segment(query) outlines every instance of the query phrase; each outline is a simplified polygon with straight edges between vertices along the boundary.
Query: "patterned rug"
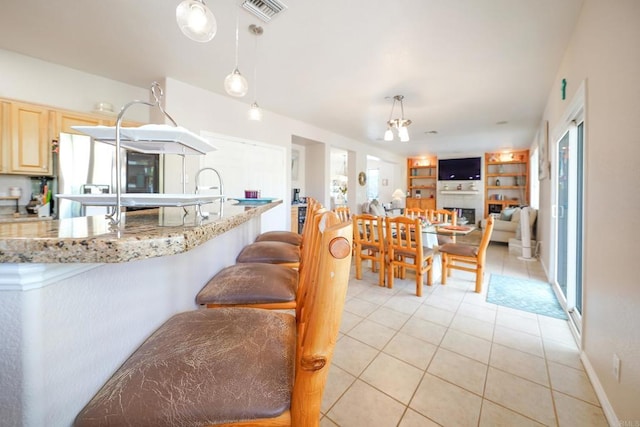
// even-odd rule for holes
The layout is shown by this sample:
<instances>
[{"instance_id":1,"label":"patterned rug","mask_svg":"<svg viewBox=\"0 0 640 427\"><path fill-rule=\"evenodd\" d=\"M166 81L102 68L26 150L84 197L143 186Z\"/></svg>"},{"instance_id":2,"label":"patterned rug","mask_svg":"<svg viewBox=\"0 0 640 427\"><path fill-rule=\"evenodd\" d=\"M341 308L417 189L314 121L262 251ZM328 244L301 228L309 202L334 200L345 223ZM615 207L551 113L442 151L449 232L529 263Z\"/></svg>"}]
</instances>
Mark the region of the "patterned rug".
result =
<instances>
[{"instance_id":1,"label":"patterned rug","mask_svg":"<svg viewBox=\"0 0 640 427\"><path fill-rule=\"evenodd\" d=\"M549 283L529 279L512 277L491 274L487 294L487 302L542 315L566 320L567 318L555 295L554 291Z\"/></svg>"}]
</instances>

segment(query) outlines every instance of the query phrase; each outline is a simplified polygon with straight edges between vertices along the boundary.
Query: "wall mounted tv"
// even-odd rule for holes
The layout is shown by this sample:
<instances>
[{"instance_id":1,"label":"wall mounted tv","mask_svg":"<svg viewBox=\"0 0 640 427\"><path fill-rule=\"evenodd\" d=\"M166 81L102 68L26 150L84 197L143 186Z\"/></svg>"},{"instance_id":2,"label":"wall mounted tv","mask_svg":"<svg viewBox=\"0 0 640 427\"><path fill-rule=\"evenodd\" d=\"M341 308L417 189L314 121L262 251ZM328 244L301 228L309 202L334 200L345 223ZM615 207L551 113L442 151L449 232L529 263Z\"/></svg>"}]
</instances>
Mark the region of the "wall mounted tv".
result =
<instances>
[{"instance_id":1,"label":"wall mounted tv","mask_svg":"<svg viewBox=\"0 0 640 427\"><path fill-rule=\"evenodd\" d=\"M438 161L438 180L481 180L481 157L473 157L471 158L462 158L440 159Z\"/></svg>"}]
</instances>

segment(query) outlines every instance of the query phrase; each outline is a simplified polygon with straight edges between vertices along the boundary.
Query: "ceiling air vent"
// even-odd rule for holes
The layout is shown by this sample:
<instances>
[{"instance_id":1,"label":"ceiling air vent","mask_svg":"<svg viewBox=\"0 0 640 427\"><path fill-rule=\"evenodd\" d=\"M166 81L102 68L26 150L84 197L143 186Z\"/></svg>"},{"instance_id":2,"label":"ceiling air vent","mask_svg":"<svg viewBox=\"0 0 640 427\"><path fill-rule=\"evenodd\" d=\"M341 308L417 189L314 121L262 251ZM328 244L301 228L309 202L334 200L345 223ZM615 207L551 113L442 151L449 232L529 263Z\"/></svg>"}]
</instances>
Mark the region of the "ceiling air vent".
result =
<instances>
[{"instance_id":1,"label":"ceiling air vent","mask_svg":"<svg viewBox=\"0 0 640 427\"><path fill-rule=\"evenodd\" d=\"M246 0L242 3L242 7L263 21L268 22L280 13L287 9L287 6L278 0Z\"/></svg>"}]
</instances>

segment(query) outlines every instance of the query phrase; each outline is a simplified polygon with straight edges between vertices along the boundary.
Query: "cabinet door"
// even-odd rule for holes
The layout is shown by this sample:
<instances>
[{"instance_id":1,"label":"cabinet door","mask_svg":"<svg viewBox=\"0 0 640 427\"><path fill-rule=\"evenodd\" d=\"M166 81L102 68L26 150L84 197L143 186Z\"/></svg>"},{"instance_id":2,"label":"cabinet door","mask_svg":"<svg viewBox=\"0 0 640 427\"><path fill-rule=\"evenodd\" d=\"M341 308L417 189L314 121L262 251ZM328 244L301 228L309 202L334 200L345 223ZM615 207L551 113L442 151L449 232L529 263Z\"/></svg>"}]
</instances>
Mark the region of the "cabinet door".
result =
<instances>
[{"instance_id":1,"label":"cabinet door","mask_svg":"<svg viewBox=\"0 0 640 427\"><path fill-rule=\"evenodd\" d=\"M72 126L96 126L104 124L106 121L96 117L92 116L68 112L58 111L56 114L56 125L54 135L57 138L61 132L72 134L84 134L72 128Z\"/></svg>"},{"instance_id":2,"label":"cabinet door","mask_svg":"<svg viewBox=\"0 0 640 427\"><path fill-rule=\"evenodd\" d=\"M7 168L6 162L9 151L9 143L10 139L9 130L9 110L10 104L6 102L0 101L0 173L6 172Z\"/></svg>"},{"instance_id":3,"label":"cabinet door","mask_svg":"<svg viewBox=\"0 0 640 427\"><path fill-rule=\"evenodd\" d=\"M10 173L17 173L47 175L51 174L49 131L49 110L43 107L28 104L12 103L11 108L11 156Z\"/></svg>"}]
</instances>

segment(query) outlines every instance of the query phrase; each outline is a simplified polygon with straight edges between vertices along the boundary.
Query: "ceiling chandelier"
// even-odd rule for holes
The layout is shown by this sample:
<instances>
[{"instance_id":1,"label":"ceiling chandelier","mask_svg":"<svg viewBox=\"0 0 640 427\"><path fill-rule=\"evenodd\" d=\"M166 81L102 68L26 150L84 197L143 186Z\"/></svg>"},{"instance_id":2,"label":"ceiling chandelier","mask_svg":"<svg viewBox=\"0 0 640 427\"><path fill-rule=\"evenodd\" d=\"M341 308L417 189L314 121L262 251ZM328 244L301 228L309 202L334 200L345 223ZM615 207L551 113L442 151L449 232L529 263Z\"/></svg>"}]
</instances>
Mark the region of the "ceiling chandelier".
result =
<instances>
[{"instance_id":1,"label":"ceiling chandelier","mask_svg":"<svg viewBox=\"0 0 640 427\"><path fill-rule=\"evenodd\" d=\"M207 42L213 39L217 30L217 23L214 15L206 5L203 0L183 0L176 9L176 17L177 23L181 31L189 38L194 41L201 42Z\"/></svg>"},{"instance_id":2,"label":"ceiling chandelier","mask_svg":"<svg viewBox=\"0 0 640 427\"><path fill-rule=\"evenodd\" d=\"M404 114L403 102L404 96L402 95L395 95L393 98L393 103L389 119L387 122L388 127L384 135L384 141L393 141L394 137L393 136L392 128L397 128L398 136L401 142L408 142L409 140L408 128L407 127L411 124L411 120L405 119ZM395 106L397 102L400 102L401 116L402 117L398 118L392 119Z\"/></svg>"}]
</instances>

